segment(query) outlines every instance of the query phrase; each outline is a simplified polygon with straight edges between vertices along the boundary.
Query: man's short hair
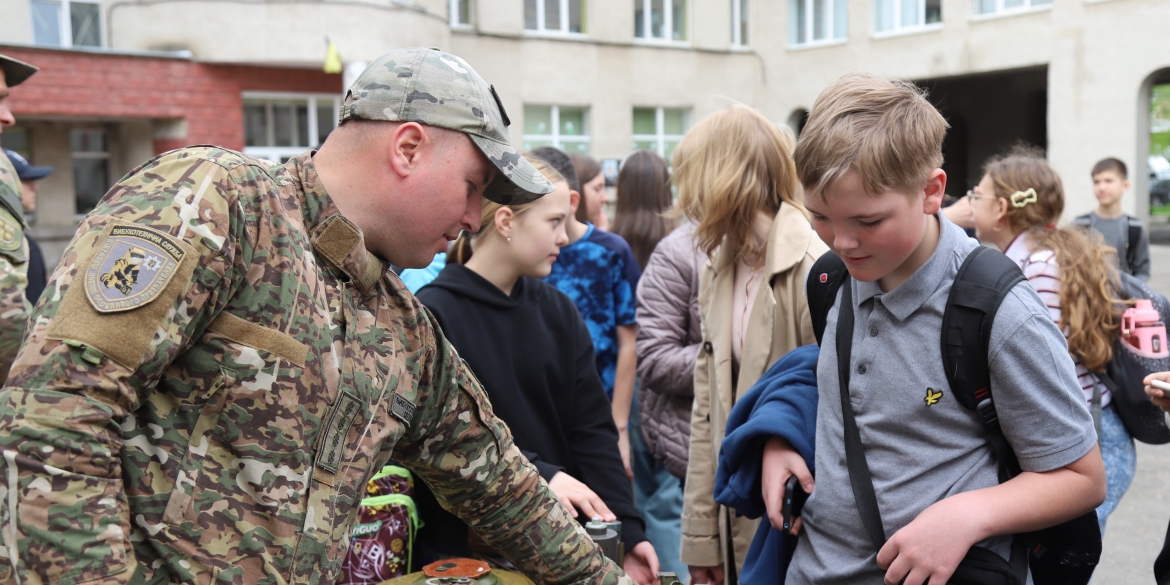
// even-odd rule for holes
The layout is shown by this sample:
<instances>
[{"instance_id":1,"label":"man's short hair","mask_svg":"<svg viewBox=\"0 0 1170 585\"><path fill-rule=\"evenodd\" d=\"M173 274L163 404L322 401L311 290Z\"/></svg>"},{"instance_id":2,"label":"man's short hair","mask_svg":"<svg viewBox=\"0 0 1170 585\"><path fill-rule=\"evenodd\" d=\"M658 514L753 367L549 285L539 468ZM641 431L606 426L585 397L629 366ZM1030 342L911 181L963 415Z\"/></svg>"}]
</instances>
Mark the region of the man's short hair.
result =
<instances>
[{"instance_id":1,"label":"man's short hair","mask_svg":"<svg viewBox=\"0 0 1170 585\"><path fill-rule=\"evenodd\" d=\"M568 155L559 149L551 146L543 146L533 149L532 154L545 161L563 177L571 190L581 193L581 189L577 173L574 164Z\"/></svg>"},{"instance_id":2,"label":"man's short hair","mask_svg":"<svg viewBox=\"0 0 1170 585\"><path fill-rule=\"evenodd\" d=\"M1124 180L1128 179L1127 167L1124 162L1116 158L1110 157L1101 160L1094 165L1092 169L1091 176L1095 176L1100 173L1108 171L1114 171Z\"/></svg>"},{"instance_id":3,"label":"man's short hair","mask_svg":"<svg viewBox=\"0 0 1170 585\"><path fill-rule=\"evenodd\" d=\"M913 192L922 189L930 172L943 164L942 145L948 125L944 118L926 98L922 89L908 82L887 79L869 73L852 73L842 77L823 90L816 100L801 135L794 155L797 174L805 190L823 198L825 188L852 169L858 172L866 190L875 194L897 189Z\"/></svg>"}]
</instances>

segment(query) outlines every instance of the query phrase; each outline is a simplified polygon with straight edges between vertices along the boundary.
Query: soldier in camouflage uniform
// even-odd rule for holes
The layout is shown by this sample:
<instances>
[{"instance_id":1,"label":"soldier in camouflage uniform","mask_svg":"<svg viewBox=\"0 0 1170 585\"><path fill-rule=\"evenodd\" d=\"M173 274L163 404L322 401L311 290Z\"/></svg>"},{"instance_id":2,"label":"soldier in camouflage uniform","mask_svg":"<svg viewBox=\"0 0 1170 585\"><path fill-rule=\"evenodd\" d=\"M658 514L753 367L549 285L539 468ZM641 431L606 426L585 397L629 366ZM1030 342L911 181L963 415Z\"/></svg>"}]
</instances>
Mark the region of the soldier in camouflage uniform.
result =
<instances>
[{"instance_id":1,"label":"soldier in camouflage uniform","mask_svg":"<svg viewBox=\"0 0 1170 585\"><path fill-rule=\"evenodd\" d=\"M4 541L0 583L333 583L339 574L363 485L392 457L434 487L442 501L535 581L543 583L617 583L627 580L600 552L513 444L509 429L495 417L483 391L423 307L388 269L388 262L419 267L461 229L477 230L481 194L500 202L528 201L553 188L507 144L505 115L493 90L462 59L435 50L403 49L376 59L347 93L339 126L317 153L306 153L280 165L214 147L189 147L156 157L122 179L83 222L49 283L0 399L0 526Z\"/></svg>"},{"instance_id":2,"label":"soldier in camouflage uniform","mask_svg":"<svg viewBox=\"0 0 1170 585\"><path fill-rule=\"evenodd\" d=\"M0 380L6 377L25 333L30 306L24 294L28 281L27 276L29 248L24 236L26 226L21 201L21 184L12 163L4 153L0 150ZM0 134L4 127L13 125L15 121L6 103L10 88L20 84L36 72L39 68L0 54Z\"/></svg>"}]
</instances>

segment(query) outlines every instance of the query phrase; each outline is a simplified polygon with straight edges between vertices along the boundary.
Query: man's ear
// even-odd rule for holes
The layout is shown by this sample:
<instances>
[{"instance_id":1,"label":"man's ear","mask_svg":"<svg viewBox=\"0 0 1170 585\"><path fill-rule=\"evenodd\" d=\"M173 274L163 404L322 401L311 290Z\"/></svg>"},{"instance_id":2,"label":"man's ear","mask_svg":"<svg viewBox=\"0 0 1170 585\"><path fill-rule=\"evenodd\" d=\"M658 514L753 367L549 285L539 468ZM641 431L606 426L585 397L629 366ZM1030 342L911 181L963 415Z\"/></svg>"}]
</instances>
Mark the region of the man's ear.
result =
<instances>
[{"instance_id":1,"label":"man's ear","mask_svg":"<svg viewBox=\"0 0 1170 585\"><path fill-rule=\"evenodd\" d=\"M932 215L938 212L942 205L945 194L945 189L947 178L946 173L940 168L936 168L931 173L928 178L924 191L925 195L924 206L924 213L928 215Z\"/></svg>"},{"instance_id":2,"label":"man's ear","mask_svg":"<svg viewBox=\"0 0 1170 585\"><path fill-rule=\"evenodd\" d=\"M570 215L574 217L576 213L581 201L581 196L579 192L575 190L570 190Z\"/></svg>"},{"instance_id":3,"label":"man's ear","mask_svg":"<svg viewBox=\"0 0 1170 585\"><path fill-rule=\"evenodd\" d=\"M412 173L417 167L423 146L430 140L421 125L415 122L406 122L398 125L390 134L390 140L387 146L390 166L398 176L404 178Z\"/></svg>"}]
</instances>

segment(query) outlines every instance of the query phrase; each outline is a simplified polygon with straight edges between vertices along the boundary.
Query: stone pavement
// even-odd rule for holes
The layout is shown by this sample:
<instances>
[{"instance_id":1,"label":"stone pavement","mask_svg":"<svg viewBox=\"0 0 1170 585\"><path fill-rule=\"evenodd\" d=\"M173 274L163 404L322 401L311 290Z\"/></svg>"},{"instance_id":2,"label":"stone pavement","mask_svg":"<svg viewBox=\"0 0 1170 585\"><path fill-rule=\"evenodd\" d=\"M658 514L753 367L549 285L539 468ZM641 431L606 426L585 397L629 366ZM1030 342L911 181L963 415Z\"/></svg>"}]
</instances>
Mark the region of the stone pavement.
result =
<instances>
[{"instance_id":1,"label":"stone pavement","mask_svg":"<svg viewBox=\"0 0 1170 585\"><path fill-rule=\"evenodd\" d=\"M1102 561L1095 574L1094 585L1150 585L1154 584L1152 569L1153 562L1161 548L1170 518L1170 456L1170 445L1154 446L1137 443L1137 470L1133 484L1109 519L1105 535ZM1151 248L1152 287L1160 293L1170 296L1170 246L1154 244Z\"/></svg>"}]
</instances>

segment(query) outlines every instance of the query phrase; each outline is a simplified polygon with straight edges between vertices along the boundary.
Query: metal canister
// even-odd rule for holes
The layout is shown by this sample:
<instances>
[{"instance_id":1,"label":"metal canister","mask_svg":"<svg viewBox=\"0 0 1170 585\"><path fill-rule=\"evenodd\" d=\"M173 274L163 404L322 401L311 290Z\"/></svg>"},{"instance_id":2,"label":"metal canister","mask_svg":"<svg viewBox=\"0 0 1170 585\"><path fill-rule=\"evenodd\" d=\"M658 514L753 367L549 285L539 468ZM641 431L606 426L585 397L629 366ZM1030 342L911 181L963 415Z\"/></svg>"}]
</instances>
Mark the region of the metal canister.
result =
<instances>
[{"instance_id":1,"label":"metal canister","mask_svg":"<svg viewBox=\"0 0 1170 585\"><path fill-rule=\"evenodd\" d=\"M619 534L606 523L602 521L599 516L595 516L592 520L585 525L586 532L602 550L605 555L616 563L620 563Z\"/></svg>"}]
</instances>

